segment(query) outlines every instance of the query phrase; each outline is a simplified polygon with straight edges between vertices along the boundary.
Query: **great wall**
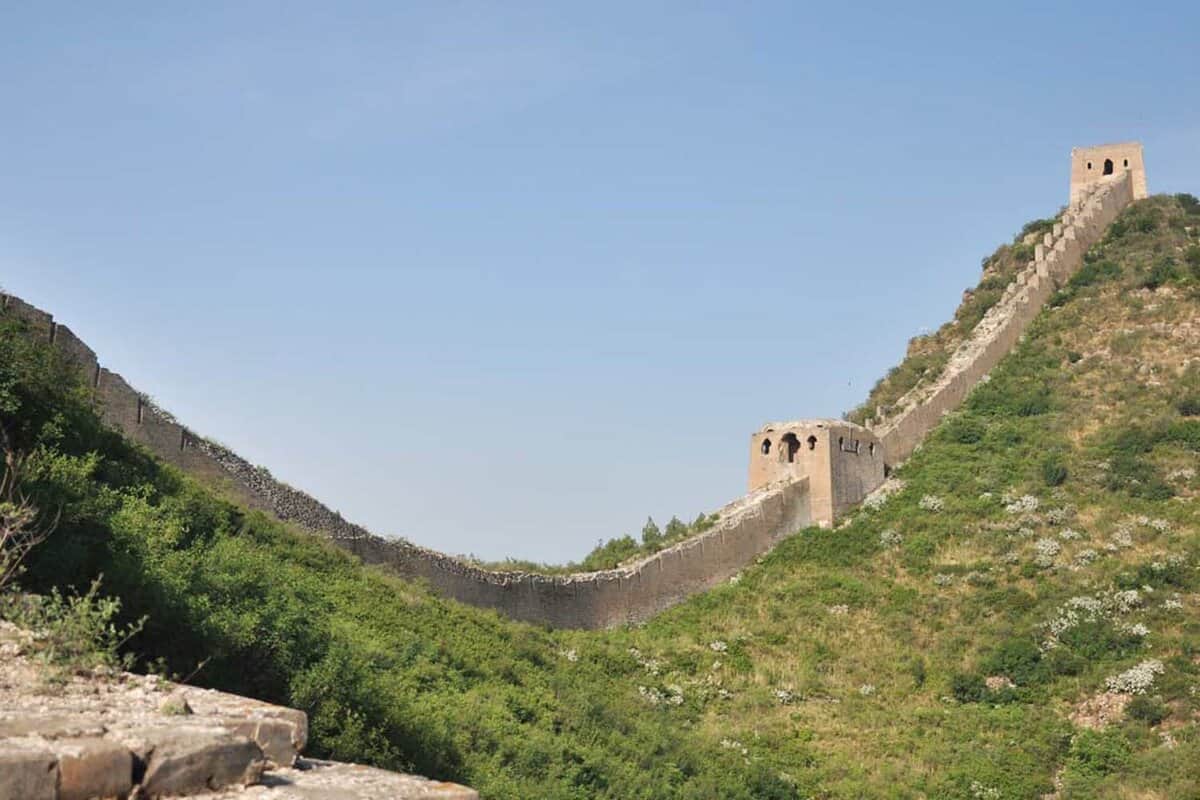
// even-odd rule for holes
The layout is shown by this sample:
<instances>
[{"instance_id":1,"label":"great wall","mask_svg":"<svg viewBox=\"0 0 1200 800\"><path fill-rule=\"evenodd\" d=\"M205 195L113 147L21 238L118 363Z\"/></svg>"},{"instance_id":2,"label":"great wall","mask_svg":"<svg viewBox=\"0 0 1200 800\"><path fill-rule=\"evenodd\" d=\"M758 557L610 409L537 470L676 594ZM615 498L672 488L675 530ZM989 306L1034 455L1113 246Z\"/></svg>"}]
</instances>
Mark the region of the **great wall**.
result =
<instances>
[{"instance_id":1,"label":"great wall","mask_svg":"<svg viewBox=\"0 0 1200 800\"><path fill-rule=\"evenodd\" d=\"M235 499L329 539L370 563L386 565L401 576L426 580L440 595L495 610L517 619L559 627L599 628L644 620L694 594L724 582L788 536L809 525L829 526L882 484L888 470L906 459L947 412L954 410L1012 348L1052 294L1081 266L1084 255L1125 207L1147 195L1141 144L1128 143L1073 150L1069 205L1035 249L1035 255L952 356L937 381L904 395L890 416L869 422L867 427L832 419L767 424L750 436L750 493L723 508L713 528L637 561L604 571L556 576L484 570L462 560L400 539L384 538L346 520L310 496L280 482L227 449L192 432L131 387L121 376L101 366L95 353L66 326L15 296L3 295L4 312L24 319L32 332L47 339L76 362L92 384L103 420L169 463L230 493Z\"/></svg>"}]
</instances>

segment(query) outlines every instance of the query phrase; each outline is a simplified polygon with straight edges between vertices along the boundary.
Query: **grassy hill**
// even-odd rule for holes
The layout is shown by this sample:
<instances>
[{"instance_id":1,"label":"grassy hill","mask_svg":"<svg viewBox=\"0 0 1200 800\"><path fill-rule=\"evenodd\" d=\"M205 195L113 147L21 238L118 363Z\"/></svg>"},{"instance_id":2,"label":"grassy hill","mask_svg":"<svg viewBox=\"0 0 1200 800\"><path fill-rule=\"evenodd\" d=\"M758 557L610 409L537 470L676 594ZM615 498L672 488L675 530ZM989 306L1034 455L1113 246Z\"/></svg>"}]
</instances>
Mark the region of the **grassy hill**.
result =
<instances>
[{"instance_id":1,"label":"grassy hill","mask_svg":"<svg viewBox=\"0 0 1200 800\"><path fill-rule=\"evenodd\" d=\"M149 617L142 631L124 645L143 662L201 683L305 708L312 718L314 752L458 780L493 798L1037 798L1200 798L1200 476L1200 203L1181 196L1150 198L1127 211L1030 330L1023 343L897 473L904 487L835 530L805 529L734 580L639 627L605 632L547 631L439 599L263 516L242 511L103 429L68 369L7 321L0 330L0 419L14 449L27 453L23 484L41 509L63 513L56 532L31 555L25 588L84 590L101 573L103 591L121 599L125 618ZM1103 730L1082 727L1109 684L1128 693Z\"/></svg>"}]
</instances>

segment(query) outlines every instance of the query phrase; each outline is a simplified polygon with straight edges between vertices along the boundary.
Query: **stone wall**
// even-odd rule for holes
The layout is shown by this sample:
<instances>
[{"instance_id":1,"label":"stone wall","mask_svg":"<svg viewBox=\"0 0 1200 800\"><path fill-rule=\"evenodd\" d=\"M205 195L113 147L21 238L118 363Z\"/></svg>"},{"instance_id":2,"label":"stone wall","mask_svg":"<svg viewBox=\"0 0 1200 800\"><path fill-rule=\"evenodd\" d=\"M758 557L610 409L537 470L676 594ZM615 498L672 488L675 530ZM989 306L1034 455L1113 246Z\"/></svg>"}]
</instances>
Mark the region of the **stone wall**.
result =
<instances>
[{"instance_id":1,"label":"stone wall","mask_svg":"<svg viewBox=\"0 0 1200 800\"><path fill-rule=\"evenodd\" d=\"M725 581L786 537L815 521L826 525L858 502L882 481L884 461L893 465L908 457L928 432L1010 351L1052 292L1080 266L1084 252L1100 238L1107 225L1136 197L1135 176L1128 171L1080 186L1077 197L1036 250L1034 259L953 355L938 382L902 397L897 414L874 424L872 433L842 421L826 421L821 434L826 444L820 467L780 476L764 466L756 483L754 455L767 431L759 431L752 440L751 493L719 511L719 522L710 530L636 562L612 570L560 576L484 570L461 560L402 540L376 536L222 446L192 432L129 385L120 375L102 367L93 351L72 332L44 312L13 296L0 296L3 312L26 320L31 334L49 341L74 360L94 388L103 420L167 462L225 491L240 502L330 539L369 563L386 565L404 577L426 580L440 595L495 610L517 619L560 627L597 628L643 620L695 594ZM836 444L839 435L861 443L852 454Z\"/></svg>"},{"instance_id":2,"label":"stone wall","mask_svg":"<svg viewBox=\"0 0 1200 800\"><path fill-rule=\"evenodd\" d=\"M988 311L967 340L953 354L939 379L929 387L919 387L901 398L898 411L886 419L875 421L872 427L883 443L888 465L894 465L906 459L945 414L957 408L971 391L1017 343L1027 326L1038 314L1053 292L1063 285L1081 265L1085 252L1102 237L1106 228L1135 198L1134 175L1129 171L1122 172L1079 187L1077 196L1035 250L1035 258L1007 288L1001 300Z\"/></svg>"},{"instance_id":3,"label":"stone wall","mask_svg":"<svg viewBox=\"0 0 1200 800\"><path fill-rule=\"evenodd\" d=\"M269 471L250 463L227 448L194 433L129 385L120 375L101 366L94 352L66 327L56 323L50 315L13 296L0 296L4 312L25 320L32 335L49 340L75 361L94 389L103 421L167 462L231 494L236 500L327 538L370 563L387 565L403 577L426 580L438 594L466 603L497 610L513 618L560 627L597 628L644 620L694 594L727 580L782 539L810 523L808 483L802 480L753 492L720 510L717 524L711 530L618 569L559 576L482 569L457 558L398 539L380 537L347 520L307 494L273 478Z\"/></svg>"}]
</instances>

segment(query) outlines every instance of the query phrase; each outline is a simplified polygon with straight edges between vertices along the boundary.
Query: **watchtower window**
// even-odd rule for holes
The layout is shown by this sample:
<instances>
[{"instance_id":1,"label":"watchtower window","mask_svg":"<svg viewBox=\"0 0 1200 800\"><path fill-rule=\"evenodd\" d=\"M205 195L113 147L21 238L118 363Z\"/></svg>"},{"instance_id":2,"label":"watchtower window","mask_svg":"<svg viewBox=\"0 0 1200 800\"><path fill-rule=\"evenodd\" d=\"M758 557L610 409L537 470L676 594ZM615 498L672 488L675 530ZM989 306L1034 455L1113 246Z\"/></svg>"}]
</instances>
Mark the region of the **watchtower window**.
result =
<instances>
[{"instance_id":1,"label":"watchtower window","mask_svg":"<svg viewBox=\"0 0 1200 800\"><path fill-rule=\"evenodd\" d=\"M796 455L800 448L800 442L794 433L787 433L781 438L781 442L784 446L784 450L780 455L786 458L787 463L794 463Z\"/></svg>"},{"instance_id":2,"label":"watchtower window","mask_svg":"<svg viewBox=\"0 0 1200 800\"><path fill-rule=\"evenodd\" d=\"M1089 170L1091 170L1093 166L1092 163L1091 161L1087 162L1086 167Z\"/></svg>"},{"instance_id":3,"label":"watchtower window","mask_svg":"<svg viewBox=\"0 0 1200 800\"><path fill-rule=\"evenodd\" d=\"M1123 166L1127 168L1128 168L1129 164L1128 158L1123 160Z\"/></svg>"},{"instance_id":4,"label":"watchtower window","mask_svg":"<svg viewBox=\"0 0 1200 800\"><path fill-rule=\"evenodd\" d=\"M771 441L768 439L764 439L761 444L760 447L761 452L764 456L769 454L771 449Z\"/></svg>"},{"instance_id":5,"label":"watchtower window","mask_svg":"<svg viewBox=\"0 0 1200 800\"><path fill-rule=\"evenodd\" d=\"M1113 160L1109 159L1105 159L1103 173L1105 175L1112 175L1114 170Z\"/></svg>"},{"instance_id":6,"label":"watchtower window","mask_svg":"<svg viewBox=\"0 0 1200 800\"><path fill-rule=\"evenodd\" d=\"M815 449L817 442L817 438L815 435L811 435L807 438L808 448L811 451Z\"/></svg>"}]
</instances>

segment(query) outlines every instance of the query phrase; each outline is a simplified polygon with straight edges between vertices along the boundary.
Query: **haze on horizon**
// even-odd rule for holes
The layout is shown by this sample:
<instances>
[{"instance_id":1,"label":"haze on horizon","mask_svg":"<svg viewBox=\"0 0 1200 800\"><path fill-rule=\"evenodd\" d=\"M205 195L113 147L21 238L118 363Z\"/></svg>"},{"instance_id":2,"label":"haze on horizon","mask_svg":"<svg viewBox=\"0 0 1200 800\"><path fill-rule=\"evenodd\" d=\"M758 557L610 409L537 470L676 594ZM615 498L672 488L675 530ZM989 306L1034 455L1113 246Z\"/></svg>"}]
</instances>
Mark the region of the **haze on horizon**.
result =
<instances>
[{"instance_id":1,"label":"haze on horizon","mask_svg":"<svg viewBox=\"0 0 1200 800\"><path fill-rule=\"evenodd\" d=\"M723 4L397 4L212 3L190 8L41 4L0 9L0 286L52 312L96 349L103 361L198 432L221 441L372 530L450 552L562 561L582 557L597 540L639 531L646 516L691 518L744 492L748 435L767 420L841 415L902 357L908 338L945 322L987 255L1031 219L1050 215L1066 202L1069 148L1133 138L1145 143L1150 192L1200 192L1200 9L1194 4L1045 4L806 7L791 3Z\"/></svg>"}]
</instances>

